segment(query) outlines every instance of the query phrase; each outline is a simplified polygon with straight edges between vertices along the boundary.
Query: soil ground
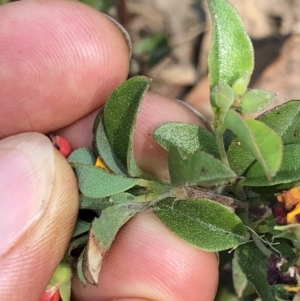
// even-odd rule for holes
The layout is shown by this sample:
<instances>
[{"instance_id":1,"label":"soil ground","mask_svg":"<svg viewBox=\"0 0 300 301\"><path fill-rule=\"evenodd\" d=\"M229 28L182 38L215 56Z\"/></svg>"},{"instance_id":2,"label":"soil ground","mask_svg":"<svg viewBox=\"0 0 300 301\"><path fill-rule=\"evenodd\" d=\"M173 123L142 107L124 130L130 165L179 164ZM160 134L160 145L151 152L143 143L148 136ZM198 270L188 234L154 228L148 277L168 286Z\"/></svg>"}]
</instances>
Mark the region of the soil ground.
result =
<instances>
[{"instance_id":1,"label":"soil ground","mask_svg":"<svg viewBox=\"0 0 300 301\"><path fill-rule=\"evenodd\" d=\"M156 33L164 33L168 38L169 43L172 49L171 53L153 68L149 69L140 64L135 72L155 77L151 88L160 93L187 101L203 113L210 120L214 119L209 104L209 87L207 77L207 57L210 44L210 31L211 25L205 0L124 0L121 17L121 21L131 35L134 48L143 38ZM277 92L278 96L273 106L300 97L300 0L229 0L239 12L245 25L247 31L253 42L255 53L255 68L252 78L251 87Z\"/></svg>"}]
</instances>

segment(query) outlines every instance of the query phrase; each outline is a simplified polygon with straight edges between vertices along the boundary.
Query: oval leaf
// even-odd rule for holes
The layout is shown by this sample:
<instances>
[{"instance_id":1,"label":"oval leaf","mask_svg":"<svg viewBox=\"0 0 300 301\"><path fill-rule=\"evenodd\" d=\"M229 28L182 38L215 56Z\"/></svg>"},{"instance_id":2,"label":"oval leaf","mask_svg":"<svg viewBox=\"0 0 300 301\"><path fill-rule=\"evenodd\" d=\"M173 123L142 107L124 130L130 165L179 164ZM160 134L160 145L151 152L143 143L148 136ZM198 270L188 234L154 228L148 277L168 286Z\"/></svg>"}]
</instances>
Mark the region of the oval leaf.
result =
<instances>
[{"instance_id":1,"label":"oval leaf","mask_svg":"<svg viewBox=\"0 0 300 301\"><path fill-rule=\"evenodd\" d=\"M278 135L282 137L283 144L300 144L300 100L292 100L265 113L256 118L262 122L263 122L274 130Z\"/></svg>"},{"instance_id":2,"label":"oval leaf","mask_svg":"<svg viewBox=\"0 0 300 301\"><path fill-rule=\"evenodd\" d=\"M130 176L135 177L140 176L142 173L138 167L134 157L133 148L133 139L136 121L139 113L141 104L145 94L149 87L151 81L147 78L142 76L137 76L131 78L117 88L110 96L104 108L103 115L104 125L108 140L117 157L118 157L122 164L127 167L127 170Z\"/></svg>"},{"instance_id":3,"label":"oval leaf","mask_svg":"<svg viewBox=\"0 0 300 301\"><path fill-rule=\"evenodd\" d=\"M209 76L211 89L217 85L223 83L232 86L235 81L241 78L245 78L244 86L247 88L254 65L253 47L250 40L246 32L240 17L232 5L225 0L208 0L209 7L213 23L212 46L209 55ZM250 76L245 77L245 73Z\"/></svg>"},{"instance_id":4,"label":"oval leaf","mask_svg":"<svg viewBox=\"0 0 300 301\"><path fill-rule=\"evenodd\" d=\"M210 94L210 100L212 107L225 110L230 108L234 101L234 92L230 86L226 84L219 84L213 88Z\"/></svg>"},{"instance_id":5,"label":"oval leaf","mask_svg":"<svg viewBox=\"0 0 300 301\"><path fill-rule=\"evenodd\" d=\"M250 167L246 174L246 180L244 181L244 185L251 186L268 186L299 181L300 179L300 172L299 174L300 166L300 144L292 144L284 146L283 159L280 169L277 174L272 180L271 182L267 179L260 165L256 162Z\"/></svg>"},{"instance_id":6,"label":"oval leaf","mask_svg":"<svg viewBox=\"0 0 300 301\"><path fill-rule=\"evenodd\" d=\"M129 208L125 206L112 206L102 211L101 217L95 219L92 223L89 235L89 238L86 252L86 256L87 260L85 264L86 264L87 274L91 277L86 277L88 281L92 284L98 284L98 278L101 268L104 256L109 249L117 234L122 226L132 217L138 212L137 208Z\"/></svg>"},{"instance_id":7,"label":"oval leaf","mask_svg":"<svg viewBox=\"0 0 300 301\"><path fill-rule=\"evenodd\" d=\"M254 293L256 291L255 290L251 282L248 281L241 269L237 261L237 259L235 255L232 261L232 273L233 283L235 291L239 298L247 296Z\"/></svg>"},{"instance_id":8,"label":"oval leaf","mask_svg":"<svg viewBox=\"0 0 300 301\"><path fill-rule=\"evenodd\" d=\"M73 166L82 164L89 165L94 165L96 161L96 159L92 151L86 148L80 148L72 152L68 158L69 163Z\"/></svg>"},{"instance_id":9,"label":"oval leaf","mask_svg":"<svg viewBox=\"0 0 300 301\"><path fill-rule=\"evenodd\" d=\"M240 219L233 213L225 207L212 201L205 199L200 199L177 201L169 198L157 204L157 205L154 209L156 214L168 228L180 237L192 245L203 250L215 252L232 248L248 240L248 234Z\"/></svg>"},{"instance_id":10,"label":"oval leaf","mask_svg":"<svg viewBox=\"0 0 300 301\"><path fill-rule=\"evenodd\" d=\"M180 148L181 152L185 154L191 154L199 149L209 153L215 157L219 159L219 155L218 148L216 142L215 135L201 127L196 125L178 122L172 122L163 124L156 129L153 134L153 138L164 148L168 151L172 145Z\"/></svg>"},{"instance_id":11,"label":"oval leaf","mask_svg":"<svg viewBox=\"0 0 300 301\"><path fill-rule=\"evenodd\" d=\"M82 194L87 197L94 198L104 198L127 190L133 187L142 183L142 180L124 177L110 173L100 168L88 165L78 165L74 167L76 174L79 188Z\"/></svg>"},{"instance_id":12,"label":"oval leaf","mask_svg":"<svg viewBox=\"0 0 300 301\"><path fill-rule=\"evenodd\" d=\"M276 301L276 299L272 292L275 290L268 284L266 276L267 276L267 271L268 259L256 246L252 241L248 243L243 245L240 245L237 249L235 255L237 262L246 278L252 283L261 299L265 301Z\"/></svg>"},{"instance_id":13,"label":"oval leaf","mask_svg":"<svg viewBox=\"0 0 300 301\"><path fill-rule=\"evenodd\" d=\"M173 146L170 147L168 162L169 166L169 171L172 185L178 186L187 185L204 185L209 184L213 185L222 183L227 182L234 179L236 176L233 171L219 160L211 155L204 152L200 150L196 150L193 154L183 155L180 150Z\"/></svg>"},{"instance_id":14,"label":"oval leaf","mask_svg":"<svg viewBox=\"0 0 300 301\"><path fill-rule=\"evenodd\" d=\"M248 90L243 96L241 100L241 111L244 113L256 113L261 111L266 108L269 104L271 104L277 95L276 93L271 92L263 90Z\"/></svg>"},{"instance_id":15,"label":"oval leaf","mask_svg":"<svg viewBox=\"0 0 300 301\"><path fill-rule=\"evenodd\" d=\"M78 218L77 221L75 229L73 233L73 238L77 237L87 232L90 228L90 223L85 221Z\"/></svg>"},{"instance_id":16,"label":"oval leaf","mask_svg":"<svg viewBox=\"0 0 300 301\"><path fill-rule=\"evenodd\" d=\"M244 83L248 83L251 75L249 72L246 72L243 76L234 81L232 88L234 92L235 96L239 96L243 95L246 91L247 89L247 85Z\"/></svg>"},{"instance_id":17,"label":"oval leaf","mask_svg":"<svg viewBox=\"0 0 300 301\"><path fill-rule=\"evenodd\" d=\"M255 120L244 120L239 114L232 110L229 110L226 115L225 120L226 125L239 139L241 143L246 145L260 164L269 179L276 174L280 167L282 159L283 153L283 147L281 137L277 135L274 131L263 123L259 121Z\"/></svg>"},{"instance_id":18,"label":"oval leaf","mask_svg":"<svg viewBox=\"0 0 300 301\"><path fill-rule=\"evenodd\" d=\"M121 175L125 176L127 175L127 171L126 170L116 155L111 146L108 140L104 127L103 123L103 119L97 120L97 117L94 124L93 133L94 131L93 147L96 152L102 159L112 172ZM102 114L101 111L99 114L103 115Z\"/></svg>"},{"instance_id":19,"label":"oval leaf","mask_svg":"<svg viewBox=\"0 0 300 301\"><path fill-rule=\"evenodd\" d=\"M264 123L268 126L272 128L282 139L283 144L300 144L300 100L294 100L289 102L275 108L257 117L256 119ZM246 145L240 143L239 139L235 138L230 145L227 153L228 159L230 163L231 168L239 175L243 174L248 168L255 160L255 159L251 152Z\"/></svg>"}]
</instances>

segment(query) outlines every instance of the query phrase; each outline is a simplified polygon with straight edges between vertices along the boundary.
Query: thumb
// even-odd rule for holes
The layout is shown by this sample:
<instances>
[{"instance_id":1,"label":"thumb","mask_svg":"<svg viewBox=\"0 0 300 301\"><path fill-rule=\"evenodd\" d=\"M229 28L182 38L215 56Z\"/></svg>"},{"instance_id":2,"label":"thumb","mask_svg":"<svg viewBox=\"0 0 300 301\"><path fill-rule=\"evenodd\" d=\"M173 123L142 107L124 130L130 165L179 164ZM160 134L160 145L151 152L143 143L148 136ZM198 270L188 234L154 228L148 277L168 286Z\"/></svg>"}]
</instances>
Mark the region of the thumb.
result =
<instances>
[{"instance_id":1,"label":"thumb","mask_svg":"<svg viewBox=\"0 0 300 301\"><path fill-rule=\"evenodd\" d=\"M75 175L65 159L55 150L47 137L37 133L25 133L0 140L0 266L0 290L1 300L39 300L47 285L55 269L61 260L66 250L76 222L78 207L78 192Z\"/></svg>"}]
</instances>

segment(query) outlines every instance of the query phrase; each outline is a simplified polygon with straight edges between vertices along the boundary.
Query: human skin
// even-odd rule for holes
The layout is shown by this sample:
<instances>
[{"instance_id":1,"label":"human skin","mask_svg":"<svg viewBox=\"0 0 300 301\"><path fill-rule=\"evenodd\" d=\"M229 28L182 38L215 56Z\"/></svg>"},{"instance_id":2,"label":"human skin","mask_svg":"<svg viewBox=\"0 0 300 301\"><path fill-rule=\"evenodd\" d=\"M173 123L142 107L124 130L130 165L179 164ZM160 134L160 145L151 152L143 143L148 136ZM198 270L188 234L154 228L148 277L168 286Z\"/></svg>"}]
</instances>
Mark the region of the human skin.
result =
<instances>
[{"instance_id":1,"label":"human skin","mask_svg":"<svg viewBox=\"0 0 300 301\"><path fill-rule=\"evenodd\" d=\"M78 2L53 0L25 0L0 6L0 139L0 262L0 300L25 300L38 301L46 287L53 272L66 251L76 220L78 209L78 195L75 176L67 162L43 135L29 132L47 133L54 131L66 137L74 147L90 146L92 136L91 129L96 112L103 106L109 94L126 79L129 68L129 50L123 34L114 23L102 14ZM98 287L84 286L75 277L73 281L72 300L111 300L208 301L213 300L216 292L218 275L217 258L215 254L201 251L191 246L172 234L153 213L148 212L136 216L120 232L107 255L100 274ZM178 102L152 92L146 95L137 124L135 138L135 150L137 161L143 170L168 178L166 154L151 138L151 134L158 125L168 121L182 121L202 125L197 117Z\"/></svg>"}]
</instances>

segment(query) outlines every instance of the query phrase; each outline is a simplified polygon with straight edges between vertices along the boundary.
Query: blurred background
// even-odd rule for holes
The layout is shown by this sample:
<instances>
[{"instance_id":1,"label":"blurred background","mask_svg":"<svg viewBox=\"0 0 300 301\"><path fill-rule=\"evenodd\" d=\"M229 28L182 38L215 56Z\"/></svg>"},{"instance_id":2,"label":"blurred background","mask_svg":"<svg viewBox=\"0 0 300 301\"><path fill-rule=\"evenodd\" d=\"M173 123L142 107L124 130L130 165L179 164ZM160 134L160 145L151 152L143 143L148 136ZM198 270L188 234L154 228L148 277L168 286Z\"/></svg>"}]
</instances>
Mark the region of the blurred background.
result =
<instances>
[{"instance_id":1,"label":"blurred background","mask_svg":"<svg viewBox=\"0 0 300 301\"><path fill-rule=\"evenodd\" d=\"M209 86L207 78L207 58L210 45L211 23L207 7L206 0L79 0L113 17L126 28L132 38L133 48L130 76L141 74L155 78L151 85L151 89L168 96L178 98L189 103L199 110L210 121L214 120L209 103ZM250 87L268 90L279 93L277 99L271 104L274 106L292 99L300 98L300 7L300 0L228 0L238 11L253 42L255 53L255 68L252 78ZM0 5L13 1L7 0L0 0Z\"/></svg>"},{"instance_id":2,"label":"blurred background","mask_svg":"<svg viewBox=\"0 0 300 301\"><path fill-rule=\"evenodd\" d=\"M209 103L209 86L207 78L207 57L210 45L211 23L207 7L206 0L81 0L84 2L110 15L116 19L126 28L130 35L133 43L133 53L131 65L131 75L141 74L155 78L152 84L151 89L168 96L178 98L191 104L200 111L210 122L213 118ZM292 99L300 98L300 0L229 0L241 16L247 31L253 42L255 53L255 68L251 82L251 87L273 91L279 94L272 107Z\"/></svg>"}]
</instances>

